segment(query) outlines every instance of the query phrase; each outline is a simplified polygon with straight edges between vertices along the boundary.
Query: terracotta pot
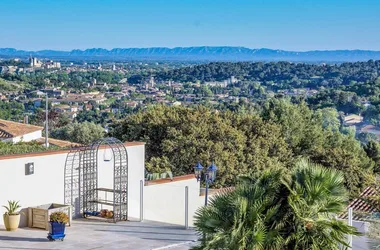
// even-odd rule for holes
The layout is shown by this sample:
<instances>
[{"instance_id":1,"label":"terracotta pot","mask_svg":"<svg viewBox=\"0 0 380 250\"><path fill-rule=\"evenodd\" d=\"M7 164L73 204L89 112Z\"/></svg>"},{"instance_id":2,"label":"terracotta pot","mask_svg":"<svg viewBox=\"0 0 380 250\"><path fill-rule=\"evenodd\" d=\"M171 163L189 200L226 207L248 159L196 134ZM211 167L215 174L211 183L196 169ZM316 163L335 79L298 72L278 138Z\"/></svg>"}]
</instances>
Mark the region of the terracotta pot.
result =
<instances>
[{"instance_id":1,"label":"terracotta pot","mask_svg":"<svg viewBox=\"0 0 380 250\"><path fill-rule=\"evenodd\" d=\"M14 215L10 215L4 214L3 217L4 224L6 228L7 231L15 231L19 226L20 218L20 214Z\"/></svg>"}]
</instances>

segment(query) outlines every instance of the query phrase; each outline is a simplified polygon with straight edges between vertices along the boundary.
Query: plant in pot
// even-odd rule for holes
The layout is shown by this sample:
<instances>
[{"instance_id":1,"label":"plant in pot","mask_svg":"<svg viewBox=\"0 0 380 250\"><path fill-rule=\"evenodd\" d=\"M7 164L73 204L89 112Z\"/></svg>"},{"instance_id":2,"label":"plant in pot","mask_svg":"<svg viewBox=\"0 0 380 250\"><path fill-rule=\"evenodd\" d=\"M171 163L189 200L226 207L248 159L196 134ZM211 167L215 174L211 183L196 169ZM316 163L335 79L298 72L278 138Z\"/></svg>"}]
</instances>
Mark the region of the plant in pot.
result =
<instances>
[{"instance_id":1,"label":"plant in pot","mask_svg":"<svg viewBox=\"0 0 380 250\"><path fill-rule=\"evenodd\" d=\"M6 211L3 216L4 225L5 225L7 231L14 231L19 227L20 217L20 212L18 211L21 206L20 206L18 201L14 201L10 200L8 202L8 206L3 206L6 210Z\"/></svg>"},{"instance_id":2,"label":"plant in pot","mask_svg":"<svg viewBox=\"0 0 380 250\"><path fill-rule=\"evenodd\" d=\"M49 233L47 238L50 240L54 240L58 239L63 240L65 236L65 226L68 221L69 221L69 217L66 213L62 212L55 212L50 215L50 222Z\"/></svg>"}]
</instances>

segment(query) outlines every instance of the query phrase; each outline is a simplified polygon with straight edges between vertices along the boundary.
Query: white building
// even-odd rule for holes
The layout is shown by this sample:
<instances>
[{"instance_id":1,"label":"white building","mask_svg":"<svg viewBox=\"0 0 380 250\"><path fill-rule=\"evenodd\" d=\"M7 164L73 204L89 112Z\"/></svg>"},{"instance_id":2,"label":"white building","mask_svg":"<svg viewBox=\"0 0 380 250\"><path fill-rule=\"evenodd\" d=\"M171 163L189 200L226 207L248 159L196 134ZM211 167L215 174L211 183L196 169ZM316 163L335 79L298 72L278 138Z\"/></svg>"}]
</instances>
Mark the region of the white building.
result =
<instances>
[{"instance_id":1,"label":"white building","mask_svg":"<svg viewBox=\"0 0 380 250\"><path fill-rule=\"evenodd\" d=\"M42 62L35 57L30 57L29 60L30 66L34 68L38 68L42 67Z\"/></svg>"},{"instance_id":2,"label":"white building","mask_svg":"<svg viewBox=\"0 0 380 250\"><path fill-rule=\"evenodd\" d=\"M29 142L35 140L37 140L42 137L42 133L43 127L20 123L4 120L0 119L0 140L2 141L15 143L23 141L24 142Z\"/></svg>"},{"instance_id":3,"label":"white building","mask_svg":"<svg viewBox=\"0 0 380 250\"><path fill-rule=\"evenodd\" d=\"M128 156L128 196L128 219L139 219L163 222L174 224L192 226L196 210L204 204L205 198L201 193L200 184L195 178L194 174L150 181L145 181L145 144L141 142L128 142L124 143ZM18 200L22 208L20 227L27 226L28 216L27 208L52 203L64 204L66 195L65 190L65 174L66 160L70 150L58 150L24 154L0 156L0 190L8 190L0 193L0 205L5 205L8 200ZM107 161L103 159L109 149L103 146L99 148L97 161L98 169L98 184L100 188L113 189L113 160ZM32 165L33 173L28 172L27 168ZM6 210L0 206L0 215ZM0 220L0 226L3 225L3 219L1 215ZM108 208L103 206L98 209Z\"/></svg>"},{"instance_id":4,"label":"white building","mask_svg":"<svg viewBox=\"0 0 380 250\"><path fill-rule=\"evenodd\" d=\"M51 61L46 62L45 65L46 68L49 69L57 68L57 69L61 68L61 63L59 62L55 62L51 60Z\"/></svg>"},{"instance_id":5,"label":"white building","mask_svg":"<svg viewBox=\"0 0 380 250\"><path fill-rule=\"evenodd\" d=\"M0 141L7 142L15 143L22 142L29 142L34 141L40 144L45 144L45 137L42 137L42 133L43 127L31 125L29 124L21 123L10 121L0 119ZM67 141L50 138L48 138L49 144L60 147L66 147L79 146L80 144Z\"/></svg>"},{"instance_id":6,"label":"white building","mask_svg":"<svg viewBox=\"0 0 380 250\"><path fill-rule=\"evenodd\" d=\"M19 201L23 211L20 226L27 226L27 208L31 206L35 206L52 203L56 203L63 204L65 195L64 175L66 158L70 150L58 150L35 153L0 156L0 189L9 191L0 193L0 205L6 205L7 200L15 200ZM128 154L128 183L129 187L128 194L128 215L133 218L138 218L140 213L140 181L144 181L144 161L145 157L144 152L144 143L125 143ZM105 162L99 158L98 173L103 178L99 178L99 185L104 188L111 188L113 185L113 171L112 162ZM33 174L26 173L26 167L32 163L34 167ZM6 212L4 208L0 206L0 214ZM102 156L105 149L101 149L98 154ZM1 215L0 220L0 225L3 225L3 219Z\"/></svg>"},{"instance_id":7,"label":"white building","mask_svg":"<svg viewBox=\"0 0 380 250\"><path fill-rule=\"evenodd\" d=\"M149 79L149 84L151 88L154 88L155 82L154 78L152 75Z\"/></svg>"}]
</instances>

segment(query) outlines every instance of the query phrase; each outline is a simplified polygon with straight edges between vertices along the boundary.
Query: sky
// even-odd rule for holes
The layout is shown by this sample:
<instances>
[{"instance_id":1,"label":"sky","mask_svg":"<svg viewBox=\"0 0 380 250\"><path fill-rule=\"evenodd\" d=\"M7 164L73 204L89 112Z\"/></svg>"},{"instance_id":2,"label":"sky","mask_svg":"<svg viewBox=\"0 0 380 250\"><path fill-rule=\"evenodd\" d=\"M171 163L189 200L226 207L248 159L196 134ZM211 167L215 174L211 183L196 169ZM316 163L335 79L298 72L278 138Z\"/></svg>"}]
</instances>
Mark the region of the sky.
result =
<instances>
[{"instance_id":1,"label":"sky","mask_svg":"<svg viewBox=\"0 0 380 250\"><path fill-rule=\"evenodd\" d=\"M0 48L13 48L27 50L41 50L45 49L64 50L95 48L168 47L211 46L241 46L251 48L267 48L297 51L347 49L380 50L380 0L0 0Z\"/></svg>"}]
</instances>

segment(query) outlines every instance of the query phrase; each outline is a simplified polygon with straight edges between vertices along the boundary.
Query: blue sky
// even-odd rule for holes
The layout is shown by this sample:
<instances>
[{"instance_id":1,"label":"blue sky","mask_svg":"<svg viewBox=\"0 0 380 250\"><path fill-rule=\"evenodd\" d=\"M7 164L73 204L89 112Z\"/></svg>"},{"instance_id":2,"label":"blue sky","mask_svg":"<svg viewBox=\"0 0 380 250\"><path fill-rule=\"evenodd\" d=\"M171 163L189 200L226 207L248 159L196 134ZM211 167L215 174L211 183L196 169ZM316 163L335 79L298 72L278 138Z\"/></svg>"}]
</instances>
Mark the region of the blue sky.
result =
<instances>
[{"instance_id":1,"label":"blue sky","mask_svg":"<svg viewBox=\"0 0 380 250\"><path fill-rule=\"evenodd\" d=\"M11 47L19 49L34 50L48 49L65 50L100 47L109 49L114 48L141 47L216 46L242 46L252 48L268 48L300 51L334 49L361 49L380 50L380 0L211 0L0 0L0 47Z\"/></svg>"}]
</instances>

